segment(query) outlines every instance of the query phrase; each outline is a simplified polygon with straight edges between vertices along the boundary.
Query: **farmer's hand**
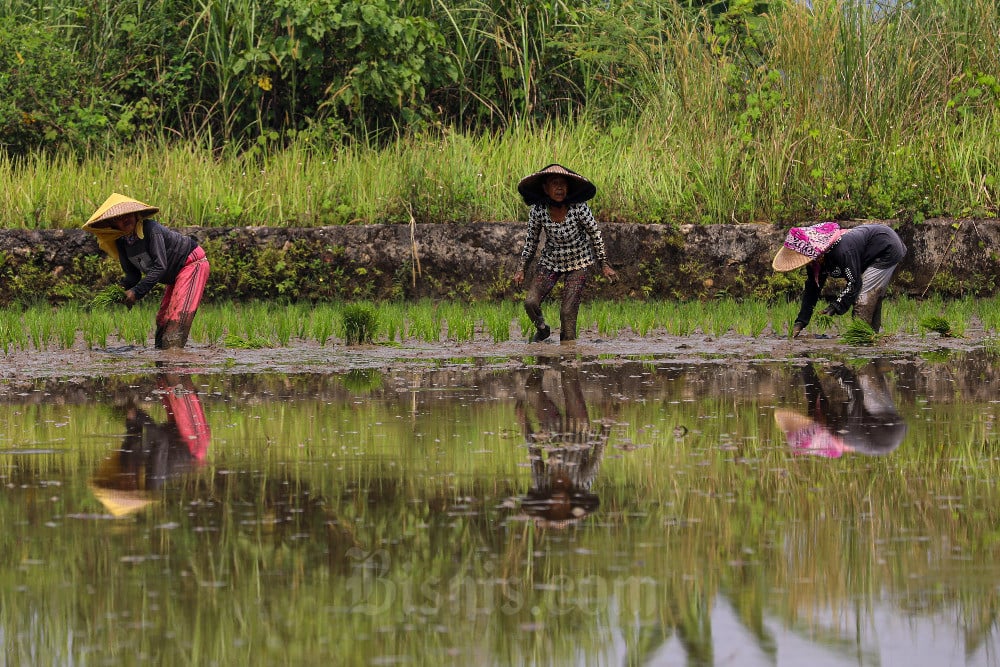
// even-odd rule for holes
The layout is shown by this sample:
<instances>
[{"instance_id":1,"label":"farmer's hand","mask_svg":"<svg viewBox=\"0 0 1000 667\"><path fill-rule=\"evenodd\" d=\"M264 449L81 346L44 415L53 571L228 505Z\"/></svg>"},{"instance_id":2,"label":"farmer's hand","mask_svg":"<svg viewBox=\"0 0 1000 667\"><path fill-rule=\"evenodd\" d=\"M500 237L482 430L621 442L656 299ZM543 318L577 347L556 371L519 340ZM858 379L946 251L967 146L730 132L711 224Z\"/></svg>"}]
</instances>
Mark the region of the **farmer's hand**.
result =
<instances>
[{"instance_id":1,"label":"farmer's hand","mask_svg":"<svg viewBox=\"0 0 1000 667\"><path fill-rule=\"evenodd\" d=\"M135 305L138 300L134 291L130 289L125 292L124 302L127 307L130 308Z\"/></svg>"},{"instance_id":2,"label":"farmer's hand","mask_svg":"<svg viewBox=\"0 0 1000 667\"><path fill-rule=\"evenodd\" d=\"M519 270L513 275L512 279L513 283L518 286L522 284L524 280L524 270Z\"/></svg>"},{"instance_id":3,"label":"farmer's hand","mask_svg":"<svg viewBox=\"0 0 1000 667\"><path fill-rule=\"evenodd\" d=\"M804 328L802 324L798 322L796 322L793 327L792 334L792 338L798 337Z\"/></svg>"},{"instance_id":4,"label":"farmer's hand","mask_svg":"<svg viewBox=\"0 0 1000 667\"><path fill-rule=\"evenodd\" d=\"M833 316L837 314L833 305L828 305L820 314L822 315Z\"/></svg>"},{"instance_id":5,"label":"farmer's hand","mask_svg":"<svg viewBox=\"0 0 1000 667\"><path fill-rule=\"evenodd\" d=\"M612 283L616 282L617 278L617 274L615 270L608 264L604 264L602 270L603 276L607 279Z\"/></svg>"}]
</instances>

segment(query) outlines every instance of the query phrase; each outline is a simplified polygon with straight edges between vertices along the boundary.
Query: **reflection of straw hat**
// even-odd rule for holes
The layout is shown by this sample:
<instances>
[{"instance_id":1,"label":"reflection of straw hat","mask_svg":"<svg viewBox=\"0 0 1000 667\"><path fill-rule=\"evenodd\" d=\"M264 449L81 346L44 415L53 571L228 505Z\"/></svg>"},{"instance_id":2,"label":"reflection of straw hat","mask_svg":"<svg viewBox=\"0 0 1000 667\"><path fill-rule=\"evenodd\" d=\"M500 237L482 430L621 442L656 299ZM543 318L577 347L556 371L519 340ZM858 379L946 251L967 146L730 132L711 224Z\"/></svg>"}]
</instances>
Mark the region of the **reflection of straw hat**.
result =
<instances>
[{"instance_id":1,"label":"reflection of straw hat","mask_svg":"<svg viewBox=\"0 0 1000 667\"><path fill-rule=\"evenodd\" d=\"M156 502L150 492L146 491L144 475L138 474L145 471L131 472L122 469L120 456L112 455L104 460L95 473L89 486L95 496L114 517L123 517L135 513Z\"/></svg>"},{"instance_id":2,"label":"reflection of straw hat","mask_svg":"<svg viewBox=\"0 0 1000 667\"><path fill-rule=\"evenodd\" d=\"M783 431L788 440L788 444L798 453L814 454L831 458L838 458L849 448L840 437L821 424L810 418L790 410L779 409L775 411L775 420Z\"/></svg>"},{"instance_id":3,"label":"reflection of straw hat","mask_svg":"<svg viewBox=\"0 0 1000 667\"><path fill-rule=\"evenodd\" d=\"M95 496L114 517L119 518L136 513L156 502L147 492L139 491L121 491L114 489L104 488L91 484L90 487Z\"/></svg>"},{"instance_id":4,"label":"reflection of straw hat","mask_svg":"<svg viewBox=\"0 0 1000 667\"><path fill-rule=\"evenodd\" d=\"M589 492L558 490L549 494L530 492L521 499L521 507L525 514L552 527L562 527L581 520L599 509L600 501L598 496Z\"/></svg>"},{"instance_id":5,"label":"reflection of straw hat","mask_svg":"<svg viewBox=\"0 0 1000 667\"><path fill-rule=\"evenodd\" d=\"M131 213L138 213L144 218L154 215L159 209L121 194L112 193L85 224L84 228L89 230L107 228L113 219Z\"/></svg>"},{"instance_id":6,"label":"reflection of straw hat","mask_svg":"<svg viewBox=\"0 0 1000 667\"><path fill-rule=\"evenodd\" d=\"M558 176L565 178L568 185L568 192L564 203L575 203L584 202L592 198L596 193L596 186L581 175L558 164L550 164L541 170L523 178L519 181L517 188L526 204L530 205L550 203L550 199L543 189L544 184L549 177Z\"/></svg>"},{"instance_id":7,"label":"reflection of straw hat","mask_svg":"<svg viewBox=\"0 0 1000 667\"><path fill-rule=\"evenodd\" d=\"M793 227L787 234L782 247L773 259L772 266L777 271L783 272L796 269L818 258L828 251L848 230L841 229L836 222L827 222L805 227Z\"/></svg>"}]
</instances>

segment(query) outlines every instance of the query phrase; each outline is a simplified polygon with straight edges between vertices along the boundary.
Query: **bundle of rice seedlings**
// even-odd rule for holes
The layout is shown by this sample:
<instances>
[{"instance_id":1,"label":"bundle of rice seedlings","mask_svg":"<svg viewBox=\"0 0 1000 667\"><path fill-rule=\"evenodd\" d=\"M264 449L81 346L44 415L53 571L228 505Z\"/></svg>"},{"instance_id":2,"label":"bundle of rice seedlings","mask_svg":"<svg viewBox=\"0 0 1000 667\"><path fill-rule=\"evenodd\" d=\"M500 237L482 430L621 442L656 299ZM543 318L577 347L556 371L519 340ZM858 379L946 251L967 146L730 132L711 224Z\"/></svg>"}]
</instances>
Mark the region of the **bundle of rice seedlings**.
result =
<instances>
[{"instance_id":1,"label":"bundle of rice seedlings","mask_svg":"<svg viewBox=\"0 0 1000 667\"><path fill-rule=\"evenodd\" d=\"M860 319L854 318L850 322L843 333L841 339L843 343L854 346L871 346L878 342L880 337L868 323Z\"/></svg>"},{"instance_id":2,"label":"bundle of rice seedlings","mask_svg":"<svg viewBox=\"0 0 1000 667\"><path fill-rule=\"evenodd\" d=\"M342 312L343 324L343 335L347 345L369 344L373 342L378 326L378 317L376 311L371 306L363 304L353 304L345 307Z\"/></svg>"},{"instance_id":3,"label":"bundle of rice seedlings","mask_svg":"<svg viewBox=\"0 0 1000 667\"><path fill-rule=\"evenodd\" d=\"M935 332L945 337L950 337L954 334L950 323L946 318L939 316L928 316L921 320L919 324L921 328Z\"/></svg>"},{"instance_id":4,"label":"bundle of rice seedlings","mask_svg":"<svg viewBox=\"0 0 1000 667\"><path fill-rule=\"evenodd\" d=\"M250 334L245 337L240 336L234 333L227 333L223 340L225 347L236 349L259 349L266 348L271 346L271 342L267 339L260 336Z\"/></svg>"},{"instance_id":5,"label":"bundle of rice seedlings","mask_svg":"<svg viewBox=\"0 0 1000 667\"><path fill-rule=\"evenodd\" d=\"M106 287L99 291L92 299L91 304L92 308L106 308L113 305L123 303L125 299L125 289L119 285L114 284Z\"/></svg>"}]
</instances>

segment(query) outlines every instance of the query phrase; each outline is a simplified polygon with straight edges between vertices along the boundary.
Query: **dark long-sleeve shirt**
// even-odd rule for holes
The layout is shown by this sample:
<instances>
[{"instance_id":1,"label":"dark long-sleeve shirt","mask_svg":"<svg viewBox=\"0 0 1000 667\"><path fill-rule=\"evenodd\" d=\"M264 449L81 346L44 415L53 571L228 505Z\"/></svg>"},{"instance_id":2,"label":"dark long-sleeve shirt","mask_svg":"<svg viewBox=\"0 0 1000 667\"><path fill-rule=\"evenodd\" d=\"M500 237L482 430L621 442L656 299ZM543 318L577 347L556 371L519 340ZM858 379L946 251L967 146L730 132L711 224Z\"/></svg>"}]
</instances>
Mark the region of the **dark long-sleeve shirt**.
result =
<instances>
[{"instance_id":1,"label":"dark long-sleeve shirt","mask_svg":"<svg viewBox=\"0 0 1000 667\"><path fill-rule=\"evenodd\" d=\"M805 265L806 280L799 312L795 322L804 326L808 324L827 278L845 278L846 286L829 305L837 315L847 312L856 301L862 286L862 275L867 268L888 269L898 264L904 257L907 250L897 234L885 224L865 224L854 228L845 233L835 245L822 256L817 276L813 262Z\"/></svg>"},{"instance_id":2,"label":"dark long-sleeve shirt","mask_svg":"<svg viewBox=\"0 0 1000 667\"><path fill-rule=\"evenodd\" d=\"M121 265L125 275L122 281L123 288L133 290L137 299L142 299L157 283L168 285L173 284L178 274L183 267L188 256L198 245L193 238L168 229L150 218L143 221L143 239L136 236L120 238L116 240Z\"/></svg>"}]
</instances>

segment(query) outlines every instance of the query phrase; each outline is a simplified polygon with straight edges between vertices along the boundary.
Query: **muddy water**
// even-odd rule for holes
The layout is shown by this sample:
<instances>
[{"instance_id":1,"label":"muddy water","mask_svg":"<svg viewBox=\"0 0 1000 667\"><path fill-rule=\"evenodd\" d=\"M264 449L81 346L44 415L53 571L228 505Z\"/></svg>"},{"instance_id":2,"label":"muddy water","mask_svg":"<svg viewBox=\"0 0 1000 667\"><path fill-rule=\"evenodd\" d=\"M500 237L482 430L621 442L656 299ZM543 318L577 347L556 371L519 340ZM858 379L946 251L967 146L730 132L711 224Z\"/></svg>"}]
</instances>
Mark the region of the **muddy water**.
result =
<instances>
[{"instance_id":1,"label":"muddy water","mask_svg":"<svg viewBox=\"0 0 1000 667\"><path fill-rule=\"evenodd\" d=\"M145 374L73 381L40 378L4 392L0 408L0 636L9 664L393 664L986 665L999 663L1000 516L997 367L993 357L980 354L784 363L680 362L667 359L538 358L400 363L329 374L201 374L178 367Z\"/></svg>"}]
</instances>

